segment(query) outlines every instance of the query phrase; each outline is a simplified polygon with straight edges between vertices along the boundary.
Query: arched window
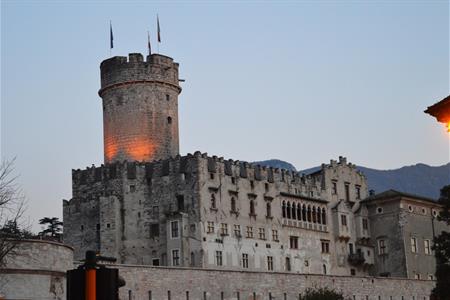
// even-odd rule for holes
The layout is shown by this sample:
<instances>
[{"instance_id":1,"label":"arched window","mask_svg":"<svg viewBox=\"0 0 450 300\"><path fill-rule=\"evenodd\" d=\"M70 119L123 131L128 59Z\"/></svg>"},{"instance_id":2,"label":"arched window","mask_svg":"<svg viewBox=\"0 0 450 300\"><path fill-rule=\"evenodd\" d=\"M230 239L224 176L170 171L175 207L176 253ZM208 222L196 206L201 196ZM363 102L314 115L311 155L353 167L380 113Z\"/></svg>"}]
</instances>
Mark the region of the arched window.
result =
<instances>
[{"instance_id":1,"label":"arched window","mask_svg":"<svg viewBox=\"0 0 450 300\"><path fill-rule=\"evenodd\" d=\"M317 209L317 222L318 224L322 224L321 219L321 210L319 206Z\"/></svg>"},{"instance_id":2,"label":"arched window","mask_svg":"<svg viewBox=\"0 0 450 300\"><path fill-rule=\"evenodd\" d=\"M300 202L297 206L297 210L296 217L297 215L297 220L301 220L301 206Z\"/></svg>"},{"instance_id":3,"label":"arched window","mask_svg":"<svg viewBox=\"0 0 450 300\"><path fill-rule=\"evenodd\" d=\"M287 218L290 219L291 217L291 205L289 201L287 204Z\"/></svg>"},{"instance_id":4,"label":"arched window","mask_svg":"<svg viewBox=\"0 0 450 300\"><path fill-rule=\"evenodd\" d=\"M327 272L327 268L325 264L323 264L323 274L325 274L326 276Z\"/></svg>"},{"instance_id":5,"label":"arched window","mask_svg":"<svg viewBox=\"0 0 450 300\"><path fill-rule=\"evenodd\" d=\"M167 117L167 121L169 125L170 124L172 123L172 119L169 115L169 117Z\"/></svg>"},{"instance_id":6,"label":"arched window","mask_svg":"<svg viewBox=\"0 0 450 300\"><path fill-rule=\"evenodd\" d=\"M322 208L322 224L325 225L327 224L326 215L326 209L324 208Z\"/></svg>"},{"instance_id":7,"label":"arched window","mask_svg":"<svg viewBox=\"0 0 450 300\"><path fill-rule=\"evenodd\" d=\"M231 197L231 210L232 212L236 212L237 211L236 206L236 201L234 197Z\"/></svg>"},{"instance_id":8,"label":"arched window","mask_svg":"<svg viewBox=\"0 0 450 300\"><path fill-rule=\"evenodd\" d=\"M307 221L306 205L304 203L302 206L302 219L303 221Z\"/></svg>"},{"instance_id":9,"label":"arched window","mask_svg":"<svg viewBox=\"0 0 450 300\"><path fill-rule=\"evenodd\" d=\"M286 218L286 203L287 202L283 201L282 206L282 217L285 218Z\"/></svg>"},{"instance_id":10,"label":"arched window","mask_svg":"<svg viewBox=\"0 0 450 300\"><path fill-rule=\"evenodd\" d=\"M291 213L292 215L292 219L294 219L295 221L296 217L296 205L294 201L292 204L292 211L291 209L292 213Z\"/></svg>"},{"instance_id":11,"label":"arched window","mask_svg":"<svg viewBox=\"0 0 450 300\"><path fill-rule=\"evenodd\" d=\"M313 206L312 211L312 219L313 223L316 223L317 222L316 213L316 208L317 207Z\"/></svg>"},{"instance_id":12,"label":"arched window","mask_svg":"<svg viewBox=\"0 0 450 300\"><path fill-rule=\"evenodd\" d=\"M215 210L216 206L216 201L215 194L211 194L211 200L210 198L211 202L211 208L214 208Z\"/></svg>"},{"instance_id":13,"label":"arched window","mask_svg":"<svg viewBox=\"0 0 450 300\"><path fill-rule=\"evenodd\" d=\"M310 222L312 221L312 215L311 208L308 204L307 213L307 221Z\"/></svg>"},{"instance_id":14,"label":"arched window","mask_svg":"<svg viewBox=\"0 0 450 300\"><path fill-rule=\"evenodd\" d=\"M271 204L272 203L268 202L266 204L266 215L267 217L271 217L272 216L271 213Z\"/></svg>"},{"instance_id":15,"label":"arched window","mask_svg":"<svg viewBox=\"0 0 450 300\"><path fill-rule=\"evenodd\" d=\"M250 200L250 215L255 215L255 207L254 200Z\"/></svg>"}]
</instances>

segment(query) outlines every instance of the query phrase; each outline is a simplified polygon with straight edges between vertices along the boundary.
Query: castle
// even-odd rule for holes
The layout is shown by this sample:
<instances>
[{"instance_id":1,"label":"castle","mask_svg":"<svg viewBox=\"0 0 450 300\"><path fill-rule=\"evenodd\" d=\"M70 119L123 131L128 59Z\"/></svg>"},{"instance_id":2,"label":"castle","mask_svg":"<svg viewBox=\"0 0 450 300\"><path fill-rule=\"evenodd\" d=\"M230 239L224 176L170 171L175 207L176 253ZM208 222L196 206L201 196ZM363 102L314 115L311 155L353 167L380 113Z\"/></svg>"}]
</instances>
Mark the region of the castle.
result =
<instances>
[{"instance_id":1,"label":"castle","mask_svg":"<svg viewBox=\"0 0 450 300\"><path fill-rule=\"evenodd\" d=\"M320 170L308 175L301 175L295 172L211 156L200 152L179 156L178 113L178 96L181 92L178 75L178 65L172 58L158 54L148 55L146 59L140 54L131 54L127 57L114 57L101 62L101 87L99 94L103 102L104 140L104 165L72 171L73 196L71 200L63 200L64 230L64 242L74 248L75 260L82 259L86 250L98 250L102 255L116 257L119 264L183 267L191 268L356 276L387 276L417 279L434 279L434 257L431 249L433 237L449 227L435 219L441 207L431 199L390 191L376 195L369 194L366 177L343 157L321 166Z\"/></svg>"}]
</instances>

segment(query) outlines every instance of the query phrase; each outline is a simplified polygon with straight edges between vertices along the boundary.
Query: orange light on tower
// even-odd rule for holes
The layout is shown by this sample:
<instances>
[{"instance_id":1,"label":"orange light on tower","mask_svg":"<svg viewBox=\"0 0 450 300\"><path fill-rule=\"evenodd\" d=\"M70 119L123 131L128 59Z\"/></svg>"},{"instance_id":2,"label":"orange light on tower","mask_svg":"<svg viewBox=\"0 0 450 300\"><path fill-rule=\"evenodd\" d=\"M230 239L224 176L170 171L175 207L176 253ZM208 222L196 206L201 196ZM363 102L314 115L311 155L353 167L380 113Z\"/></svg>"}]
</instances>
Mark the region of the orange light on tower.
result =
<instances>
[{"instance_id":1,"label":"orange light on tower","mask_svg":"<svg viewBox=\"0 0 450 300\"><path fill-rule=\"evenodd\" d=\"M427 113L436 118L438 122L439 122L443 123L447 125L447 131L450 132L450 96L448 96L439 102L429 107L425 110L425 113Z\"/></svg>"}]
</instances>

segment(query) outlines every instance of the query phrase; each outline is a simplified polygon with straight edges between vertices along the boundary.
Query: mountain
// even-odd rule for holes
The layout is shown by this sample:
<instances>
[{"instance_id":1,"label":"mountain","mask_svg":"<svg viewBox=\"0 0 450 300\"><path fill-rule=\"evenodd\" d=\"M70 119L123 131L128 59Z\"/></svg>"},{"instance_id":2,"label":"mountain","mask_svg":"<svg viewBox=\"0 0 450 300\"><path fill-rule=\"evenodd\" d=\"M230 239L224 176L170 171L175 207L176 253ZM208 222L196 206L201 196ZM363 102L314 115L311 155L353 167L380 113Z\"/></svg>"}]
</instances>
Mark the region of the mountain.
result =
<instances>
[{"instance_id":1,"label":"mountain","mask_svg":"<svg viewBox=\"0 0 450 300\"><path fill-rule=\"evenodd\" d=\"M297 171L295 167L295 166L290 163L277 159L271 159L269 160L252 162L251 164L256 165L266 166L275 168L286 169L292 171Z\"/></svg>"},{"instance_id":2,"label":"mountain","mask_svg":"<svg viewBox=\"0 0 450 300\"><path fill-rule=\"evenodd\" d=\"M387 170L379 170L361 166L357 166L367 177L369 188L374 190L378 193L391 189L399 191L423 196L435 199L439 198L440 190L444 186L450 184L450 163L440 166L433 167L425 164L420 163L415 165L402 167L397 169ZM268 160L257 162L253 163L267 166L296 170L292 164L279 160ZM319 167L312 168L300 171L299 173L309 174L320 169Z\"/></svg>"}]
</instances>

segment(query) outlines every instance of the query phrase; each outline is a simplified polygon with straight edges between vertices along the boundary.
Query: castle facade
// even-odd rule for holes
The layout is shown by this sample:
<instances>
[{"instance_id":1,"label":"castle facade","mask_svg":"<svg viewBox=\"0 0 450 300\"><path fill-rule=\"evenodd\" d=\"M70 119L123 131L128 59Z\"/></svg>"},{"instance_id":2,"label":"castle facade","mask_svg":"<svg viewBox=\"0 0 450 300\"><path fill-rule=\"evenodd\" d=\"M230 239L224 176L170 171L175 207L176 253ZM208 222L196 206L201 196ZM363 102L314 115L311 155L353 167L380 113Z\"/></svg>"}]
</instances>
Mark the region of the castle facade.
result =
<instances>
[{"instance_id":1,"label":"castle facade","mask_svg":"<svg viewBox=\"0 0 450 300\"><path fill-rule=\"evenodd\" d=\"M117 257L118 263L146 265L314 274L364 276L375 275L404 277L430 279L434 271L420 266L410 266L415 260L401 259L423 253L432 261L430 243L432 237L448 227L434 219L441 208L433 201L414 196L369 195L366 177L343 157L322 165L318 171L306 176L287 170L256 165L197 152L183 156L179 156L178 121L178 96L181 91L178 75L178 64L165 55L153 54L144 59L141 54L131 54L127 57L113 57L102 62L100 95L103 101L105 162L102 166L72 171L73 199L63 201L64 229L64 242L75 248L75 259L82 259L86 250L96 250L103 255ZM408 222L418 224L409 226L408 234L403 230ZM416 243L416 253L409 255L414 246L410 243ZM434 231L420 229L431 225Z\"/></svg>"}]
</instances>

